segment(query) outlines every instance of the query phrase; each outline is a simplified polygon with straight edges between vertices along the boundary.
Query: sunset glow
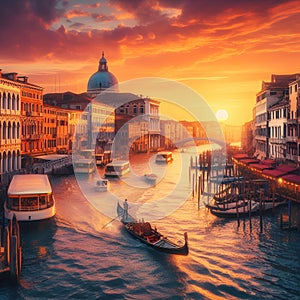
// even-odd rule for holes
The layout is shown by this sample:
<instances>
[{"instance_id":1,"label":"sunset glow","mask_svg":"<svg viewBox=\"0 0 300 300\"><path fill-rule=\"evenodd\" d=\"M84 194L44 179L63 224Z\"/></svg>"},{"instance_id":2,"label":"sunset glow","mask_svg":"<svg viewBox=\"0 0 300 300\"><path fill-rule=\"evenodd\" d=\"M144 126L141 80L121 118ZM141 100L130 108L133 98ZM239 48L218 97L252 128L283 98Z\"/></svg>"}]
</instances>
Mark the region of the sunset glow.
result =
<instances>
[{"instance_id":1,"label":"sunset glow","mask_svg":"<svg viewBox=\"0 0 300 300\"><path fill-rule=\"evenodd\" d=\"M71 91L78 93L86 91L87 82L90 75L96 71L101 52L105 51L110 71L117 77L119 82L146 77L160 77L176 80L192 88L204 98L215 112L222 106L228 113L228 124L240 125L252 118L252 109L255 103L255 95L260 90L262 81L270 79L270 74L290 74L300 72L300 67L298 62L300 39L299 29L300 9L297 1L217 1L134 1L107 0L86 2L78 0L24 1L11 0L2 5L0 12L0 35L6 46L0 48L0 68L5 72L15 72L29 77L30 82L43 86L44 93Z\"/></svg>"},{"instance_id":2,"label":"sunset glow","mask_svg":"<svg viewBox=\"0 0 300 300\"><path fill-rule=\"evenodd\" d=\"M228 118L228 114L226 110L222 109L218 110L216 113L216 117L218 121L226 121Z\"/></svg>"}]
</instances>

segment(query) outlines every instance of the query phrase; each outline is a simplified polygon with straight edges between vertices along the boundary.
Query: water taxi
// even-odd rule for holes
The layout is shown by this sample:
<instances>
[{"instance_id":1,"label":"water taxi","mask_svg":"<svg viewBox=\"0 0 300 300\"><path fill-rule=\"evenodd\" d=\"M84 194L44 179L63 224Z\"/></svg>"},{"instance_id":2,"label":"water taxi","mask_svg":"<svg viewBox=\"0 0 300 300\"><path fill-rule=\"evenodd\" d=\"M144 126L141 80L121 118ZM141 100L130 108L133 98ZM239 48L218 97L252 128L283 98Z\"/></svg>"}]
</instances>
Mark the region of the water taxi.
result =
<instances>
[{"instance_id":1,"label":"water taxi","mask_svg":"<svg viewBox=\"0 0 300 300\"><path fill-rule=\"evenodd\" d=\"M146 181L152 184L156 184L156 183L158 176L156 174L152 173L147 173L149 174L145 174L144 177Z\"/></svg>"},{"instance_id":2,"label":"water taxi","mask_svg":"<svg viewBox=\"0 0 300 300\"><path fill-rule=\"evenodd\" d=\"M110 184L108 180L106 179L100 179L102 180L97 180L96 183L96 191L101 192L107 191L109 187Z\"/></svg>"},{"instance_id":3,"label":"water taxi","mask_svg":"<svg viewBox=\"0 0 300 300\"><path fill-rule=\"evenodd\" d=\"M172 152L164 151L166 152L158 152L156 155L156 159L154 160L158 163L167 163L172 161L173 160L173 156Z\"/></svg>"},{"instance_id":4,"label":"water taxi","mask_svg":"<svg viewBox=\"0 0 300 300\"><path fill-rule=\"evenodd\" d=\"M89 174L95 172L96 168L94 159L85 158L81 158L73 162L74 173L80 174L78 173Z\"/></svg>"},{"instance_id":5,"label":"water taxi","mask_svg":"<svg viewBox=\"0 0 300 300\"><path fill-rule=\"evenodd\" d=\"M50 183L47 175L41 174L23 174L21 175L14 175L8 189L7 196L4 207L5 218L11 220L15 214L18 221L33 221L47 219L53 217L56 212L55 201Z\"/></svg>"},{"instance_id":6,"label":"water taxi","mask_svg":"<svg viewBox=\"0 0 300 300\"><path fill-rule=\"evenodd\" d=\"M108 177L120 177L124 175L130 171L130 168L129 161L119 160L121 161L114 161L106 165L105 170L105 176Z\"/></svg>"}]
</instances>

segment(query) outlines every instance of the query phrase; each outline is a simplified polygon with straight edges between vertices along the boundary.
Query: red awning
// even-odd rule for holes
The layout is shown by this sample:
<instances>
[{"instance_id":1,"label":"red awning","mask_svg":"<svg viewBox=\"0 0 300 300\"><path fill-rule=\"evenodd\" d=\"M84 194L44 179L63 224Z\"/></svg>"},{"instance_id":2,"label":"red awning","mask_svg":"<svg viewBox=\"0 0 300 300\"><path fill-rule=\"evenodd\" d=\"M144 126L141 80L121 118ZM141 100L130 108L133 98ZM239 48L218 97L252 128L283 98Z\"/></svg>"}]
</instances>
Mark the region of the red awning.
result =
<instances>
[{"instance_id":1,"label":"red awning","mask_svg":"<svg viewBox=\"0 0 300 300\"><path fill-rule=\"evenodd\" d=\"M252 165L251 163L251 168L252 168L256 169L260 171L270 169L274 169L271 165L267 165L262 163L253 163Z\"/></svg>"},{"instance_id":2,"label":"red awning","mask_svg":"<svg viewBox=\"0 0 300 300\"><path fill-rule=\"evenodd\" d=\"M248 158L250 157L246 154L236 154L232 156L234 157L232 158L238 159L236 160Z\"/></svg>"},{"instance_id":3,"label":"red awning","mask_svg":"<svg viewBox=\"0 0 300 300\"><path fill-rule=\"evenodd\" d=\"M273 159L264 159L266 160L262 160L261 163L265 165L275 165L275 160Z\"/></svg>"},{"instance_id":4,"label":"red awning","mask_svg":"<svg viewBox=\"0 0 300 300\"><path fill-rule=\"evenodd\" d=\"M246 158L248 159L240 159L239 161L247 165L255 163L257 163L260 161L256 159Z\"/></svg>"},{"instance_id":5,"label":"red awning","mask_svg":"<svg viewBox=\"0 0 300 300\"><path fill-rule=\"evenodd\" d=\"M292 167L284 165L280 165L282 166L278 166L276 169L270 170L263 170L263 174L273 177L277 178L287 174L293 172L297 170L297 168Z\"/></svg>"},{"instance_id":6,"label":"red awning","mask_svg":"<svg viewBox=\"0 0 300 300\"><path fill-rule=\"evenodd\" d=\"M290 182L297 184L299 184L300 186L300 175L290 174L288 175L282 176L282 180L283 179Z\"/></svg>"}]
</instances>

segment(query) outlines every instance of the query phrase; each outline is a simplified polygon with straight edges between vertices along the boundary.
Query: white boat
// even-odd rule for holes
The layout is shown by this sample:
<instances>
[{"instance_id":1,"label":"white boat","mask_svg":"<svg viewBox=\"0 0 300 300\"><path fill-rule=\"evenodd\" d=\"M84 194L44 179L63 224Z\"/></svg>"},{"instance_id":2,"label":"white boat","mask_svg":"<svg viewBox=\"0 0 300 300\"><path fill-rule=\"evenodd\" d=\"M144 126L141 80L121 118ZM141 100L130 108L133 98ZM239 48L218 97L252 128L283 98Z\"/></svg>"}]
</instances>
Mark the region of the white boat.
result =
<instances>
[{"instance_id":1,"label":"white boat","mask_svg":"<svg viewBox=\"0 0 300 300\"><path fill-rule=\"evenodd\" d=\"M94 159L85 158L81 158L73 162L74 173L90 174L91 173L95 172L96 168Z\"/></svg>"},{"instance_id":2,"label":"white boat","mask_svg":"<svg viewBox=\"0 0 300 300\"><path fill-rule=\"evenodd\" d=\"M130 171L130 168L129 161L121 160L117 161L114 161L106 165L105 170L105 176L110 177L120 177L124 175Z\"/></svg>"},{"instance_id":3,"label":"white boat","mask_svg":"<svg viewBox=\"0 0 300 300\"><path fill-rule=\"evenodd\" d=\"M158 163L167 163L172 161L173 159L173 157L172 152L166 151L162 151L164 152L158 152L156 155L156 159L154 160Z\"/></svg>"},{"instance_id":4,"label":"white boat","mask_svg":"<svg viewBox=\"0 0 300 300\"><path fill-rule=\"evenodd\" d=\"M153 184L155 184L157 180L157 178L158 178L156 174L152 173L148 173L150 174L145 174L144 177L146 180L147 181Z\"/></svg>"},{"instance_id":5,"label":"white boat","mask_svg":"<svg viewBox=\"0 0 300 300\"><path fill-rule=\"evenodd\" d=\"M5 218L11 220L15 214L18 221L34 221L46 219L53 217L56 212L55 201L50 183L47 175L41 174L24 174L22 175L14 175L8 189L7 196L4 207Z\"/></svg>"},{"instance_id":6,"label":"white boat","mask_svg":"<svg viewBox=\"0 0 300 300\"><path fill-rule=\"evenodd\" d=\"M100 179L102 180L97 180L96 183L96 191L103 192L108 190L110 182L109 184L109 181L106 179Z\"/></svg>"}]
</instances>

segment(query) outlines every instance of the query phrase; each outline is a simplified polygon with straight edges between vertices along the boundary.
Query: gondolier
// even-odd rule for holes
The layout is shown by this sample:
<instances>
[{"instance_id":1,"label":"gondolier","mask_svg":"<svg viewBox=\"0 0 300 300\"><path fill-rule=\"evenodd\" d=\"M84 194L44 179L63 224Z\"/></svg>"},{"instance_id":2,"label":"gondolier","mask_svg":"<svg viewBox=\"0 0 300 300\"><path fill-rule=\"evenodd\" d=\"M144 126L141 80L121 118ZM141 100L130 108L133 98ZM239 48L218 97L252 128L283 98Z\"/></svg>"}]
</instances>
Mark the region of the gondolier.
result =
<instances>
[{"instance_id":1,"label":"gondolier","mask_svg":"<svg viewBox=\"0 0 300 300\"><path fill-rule=\"evenodd\" d=\"M124 211L124 219L127 220L128 218L128 203L126 198L123 205Z\"/></svg>"}]
</instances>

